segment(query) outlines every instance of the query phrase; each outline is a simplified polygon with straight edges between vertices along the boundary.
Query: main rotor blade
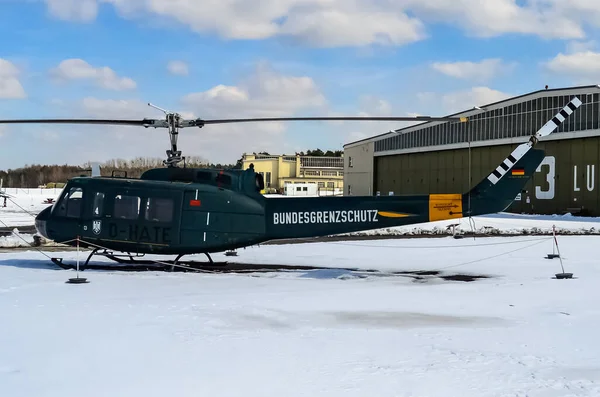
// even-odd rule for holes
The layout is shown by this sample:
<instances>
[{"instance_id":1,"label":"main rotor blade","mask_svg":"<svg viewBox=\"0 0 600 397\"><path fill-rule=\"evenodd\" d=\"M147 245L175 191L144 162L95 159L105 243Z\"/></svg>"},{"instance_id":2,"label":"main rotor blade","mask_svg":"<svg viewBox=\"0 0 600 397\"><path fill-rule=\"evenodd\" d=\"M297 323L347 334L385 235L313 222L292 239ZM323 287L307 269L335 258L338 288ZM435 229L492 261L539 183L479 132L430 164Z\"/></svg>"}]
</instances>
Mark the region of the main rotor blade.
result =
<instances>
[{"instance_id":1,"label":"main rotor blade","mask_svg":"<svg viewBox=\"0 0 600 397\"><path fill-rule=\"evenodd\" d=\"M469 119L465 117L441 117L419 116L414 117L293 117L271 118L258 118L236 119L224 119L202 120L202 124L220 124L229 123L252 122L275 121L456 121L465 122Z\"/></svg>"},{"instance_id":2,"label":"main rotor blade","mask_svg":"<svg viewBox=\"0 0 600 397\"><path fill-rule=\"evenodd\" d=\"M284 117L262 118L228 119L220 119L204 120L199 118L190 120L180 119L177 124L179 128L188 127L200 127L210 124L217 124L255 122L284 121L457 121L464 122L468 121L468 117L435 117L427 116L405 117L348 117L342 116L340 117ZM38 123L49 124L85 124L108 125L125 125L151 127L169 127L168 121L155 119L132 120L112 119L13 119L11 120L0 120L0 124L34 124Z\"/></svg>"},{"instance_id":3,"label":"main rotor blade","mask_svg":"<svg viewBox=\"0 0 600 397\"><path fill-rule=\"evenodd\" d=\"M31 124L35 123L56 124L102 124L125 125L142 126L155 124L158 120L147 119L141 120L129 120L107 119L25 119L3 120L0 119L0 124Z\"/></svg>"}]
</instances>

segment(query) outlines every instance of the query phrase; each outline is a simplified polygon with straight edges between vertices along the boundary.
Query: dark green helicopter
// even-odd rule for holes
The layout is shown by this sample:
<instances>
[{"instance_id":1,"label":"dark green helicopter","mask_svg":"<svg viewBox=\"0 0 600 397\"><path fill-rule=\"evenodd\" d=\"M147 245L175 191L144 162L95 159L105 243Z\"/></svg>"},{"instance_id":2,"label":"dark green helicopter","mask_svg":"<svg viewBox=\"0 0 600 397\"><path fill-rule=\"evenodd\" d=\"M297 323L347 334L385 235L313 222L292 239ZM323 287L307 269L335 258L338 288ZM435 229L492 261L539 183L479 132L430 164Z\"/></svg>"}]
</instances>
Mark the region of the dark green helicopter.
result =
<instances>
[{"instance_id":1,"label":"dark green helicopter","mask_svg":"<svg viewBox=\"0 0 600 397\"><path fill-rule=\"evenodd\" d=\"M35 226L41 236L59 243L94 248L84 264L100 249L104 250L103 255L121 263L142 263L132 258L146 254L178 255L172 265L179 266L182 255L205 254L213 264L210 253L223 252L254 245L270 240L321 236L502 212L507 208L532 176L544 157L544 151L532 148L541 137L547 136L582 104L576 96L567 105L524 143L516 147L490 175L466 193L393 196L361 196L301 198L266 198L261 194L264 184L263 178L251 166L244 170L226 170L178 167L184 159L177 147L178 130L185 127L201 128L206 125L244 122L308 120L453 121L467 122L467 118L447 117L317 117L202 120L183 120L179 114L165 111L165 120L149 119L135 120L57 119L18 120L0 120L0 124L11 123L50 123L127 125L168 129L171 145L164 163L167 167L148 170L139 178L101 177L96 169L90 177L79 177L69 180L55 204L41 211L36 217ZM113 252L126 253L130 260L121 259Z\"/></svg>"}]
</instances>

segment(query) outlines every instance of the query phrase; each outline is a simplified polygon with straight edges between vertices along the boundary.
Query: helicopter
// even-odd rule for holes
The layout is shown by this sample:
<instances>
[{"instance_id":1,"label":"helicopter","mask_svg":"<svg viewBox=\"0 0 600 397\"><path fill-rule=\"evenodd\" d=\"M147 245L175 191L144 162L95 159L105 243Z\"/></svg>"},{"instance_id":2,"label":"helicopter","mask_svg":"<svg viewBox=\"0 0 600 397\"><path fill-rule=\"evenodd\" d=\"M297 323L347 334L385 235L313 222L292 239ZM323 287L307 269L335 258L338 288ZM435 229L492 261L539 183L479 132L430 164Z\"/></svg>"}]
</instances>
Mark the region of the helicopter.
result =
<instances>
[{"instance_id":1,"label":"helicopter","mask_svg":"<svg viewBox=\"0 0 600 397\"><path fill-rule=\"evenodd\" d=\"M165 119L120 120L116 119L40 119L0 120L0 124L31 123L76 124L104 124L167 128L171 144L163 168L148 169L138 178L115 176L101 176L98 168L92 169L92 175L70 178L55 203L41 211L34 220L37 233L47 239L62 244L93 249L84 265L95 255L101 255L120 263L143 263L133 258L147 254L176 255L175 261L165 261L173 266L182 266L183 255L204 254L213 265L211 253L226 252L273 240L314 237L504 212L522 190L544 158L544 150L533 149L539 139L549 135L583 103L574 96L568 104L549 120L525 142L519 145L485 178L464 193L375 196L309 197L280 199L265 197L261 192L265 186L263 178L251 165L246 169L187 168L177 144L179 129L190 127L202 128L208 125L250 122L323 120L328 121L438 121L469 122L467 117L289 117L203 120L199 118L186 120L181 115L147 104L165 112ZM63 260L51 258L60 266ZM202 267L190 261L192 267Z\"/></svg>"}]
</instances>

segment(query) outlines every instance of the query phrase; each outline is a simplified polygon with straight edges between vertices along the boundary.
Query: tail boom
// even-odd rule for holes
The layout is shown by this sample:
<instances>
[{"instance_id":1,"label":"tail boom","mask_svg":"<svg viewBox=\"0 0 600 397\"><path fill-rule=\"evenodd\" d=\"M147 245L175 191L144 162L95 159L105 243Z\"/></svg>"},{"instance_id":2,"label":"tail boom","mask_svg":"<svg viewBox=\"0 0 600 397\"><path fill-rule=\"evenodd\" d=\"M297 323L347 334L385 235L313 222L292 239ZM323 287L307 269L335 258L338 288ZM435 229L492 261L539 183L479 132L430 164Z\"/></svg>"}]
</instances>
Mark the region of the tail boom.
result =
<instances>
[{"instance_id":1,"label":"tail boom","mask_svg":"<svg viewBox=\"0 0 600 397\"><path fill-rule=\"evenodd\" d=\"M428 221L427 208L428 196L424 195L416 196L374 197L369 196L298 198L271 198L266 200L267 228L269 239L310 237L384 228Z\"/></svg>"},{"instance_id":2,"label":"tail boom","mask_svg":"<svg viewBox=\"0 0 600 397\"><path fill-rule=\"evenodd\" d=\"M574 97L549 121L530 137L529 141L518 146L483 180L467 193L461 194L441 194L373 197L369 196L266 199L266 231L269 239L318 236L376 229L496 213L506 210L511 204L537 170L545 155L542 150L532 149L539 139L547 136L563 123L582 103L578 98Z\"/></svg>"}]
</instances>

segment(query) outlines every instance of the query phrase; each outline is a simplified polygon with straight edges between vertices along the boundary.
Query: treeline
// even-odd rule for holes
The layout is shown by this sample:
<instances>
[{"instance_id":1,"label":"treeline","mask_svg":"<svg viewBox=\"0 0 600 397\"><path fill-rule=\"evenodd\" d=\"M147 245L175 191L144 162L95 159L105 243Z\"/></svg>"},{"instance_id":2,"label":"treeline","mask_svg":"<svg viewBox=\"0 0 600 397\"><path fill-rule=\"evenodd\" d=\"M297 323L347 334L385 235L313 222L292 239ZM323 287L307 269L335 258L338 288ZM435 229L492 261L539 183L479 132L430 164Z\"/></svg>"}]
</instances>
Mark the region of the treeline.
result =
<instances>
[{"instance_id":1,"label":"treeline","mask_svg":"<svg viewBox=\"0 0 600 397\"><path fill-rule=\"evenodd\" d=\"M3 187L12 188L28 188L40 186L46 186L50 184L61 184L66 183L68 179L79 176L87 176L91 175L92 164L88 162L81 165L26 165L21 168L4 170L0 170L0 177L3 181ZM164 167L162 158L153 158L140 157L129 160L121 159L112 159L100 164L101 176L111 176L114 170L116 175L122 175L125 171L128 177L138 177L148 169ZM205 167L225 169L235 168L237 164L218 164L210 163L200 157L194 156L187 156L185 162L186 166L195 167Z\"/></svg>"},{"instance_id":2,"label":"treeline","mask_svg":"<svg viewBox=\"0 0 600 397\"><path fill-rule=\"evenodd\" d=\"M44 165L34 164L15 169L0 170L0 177L3 181L2 186L8 188L28 188L53 184L65 184L68 179L79 176L90 176L92 164L88 162L80 165ZM128 177L140 177L142 173L149 169L164 167L162 158L144 157L138 157L130 160L122 159L113 159L100 163L101 175L106 176L112 175L114 170L116 176L126 172ZM186 156L185 165L191 167L200 167L224 169L242 168L242 158L238 159L235 164L229 164L211 163L199 156ZM325 151L318 149L310 150L295 153L304 156L323 156L340 157L344 154L342 150L333 151L329 150ZM270 155L266 151L259 154Z\"/></svg>"},{"instance_id":3,"label":"treeline","mask_svg":"<svg viewBox=\"0 0 600 397\"><path fill-rule=\"evenodd\" d=\"M343 153L343 150L338 150L334 151L330 150L325 151L325 152L318 148L314 150L309 150L305 152L300 152L296 153L297 155L306 156L313 156L332 157L342 157Z\"/></svg>"},{"instance_id":4,"label":"treeline","mask_svg":"<svg viewBox=\"0 0 600 397\"><path fill-rule=\"evenodd\" d=\"M298 152L295 153L295 155L306 156L311 156L334 157L342 157L343 153L343 150L336 150L334 151L330 150L324 151L320 149L317 148L317 149ZM254 152L255 156L257 154L266 155L270 155L270 153L266 152L260 152L258 153Z\"/></svg>"}]
</instances>

